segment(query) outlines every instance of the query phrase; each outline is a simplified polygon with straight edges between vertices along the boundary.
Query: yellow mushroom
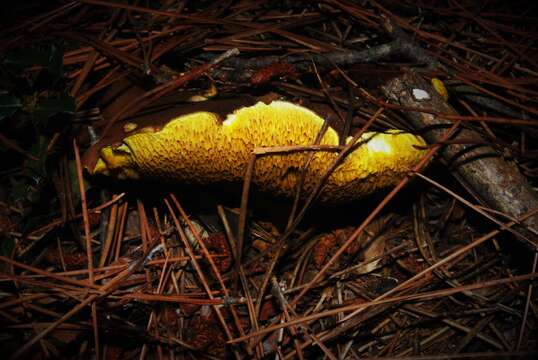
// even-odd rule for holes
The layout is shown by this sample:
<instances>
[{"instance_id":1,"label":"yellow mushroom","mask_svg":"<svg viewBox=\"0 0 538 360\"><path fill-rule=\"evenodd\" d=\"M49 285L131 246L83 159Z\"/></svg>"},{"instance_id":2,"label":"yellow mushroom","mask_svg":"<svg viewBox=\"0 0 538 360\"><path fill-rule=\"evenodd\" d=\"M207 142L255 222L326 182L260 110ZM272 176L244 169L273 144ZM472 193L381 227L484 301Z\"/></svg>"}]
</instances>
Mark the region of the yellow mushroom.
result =
<instances>
[{"instance_id":1,"label":"yellow mushroom","mask_svg":"<svg viewBox=\"0 0 538 360\"><path fill-rule=\"evenodd\" d=\"M432 78L431 81L432 84L437 93L446 101L448 101L449 95L447 90L444 84L440 79L436 78Z\"/></svg>"},{"instance_id":2,"label":"yellow mushroom","mask_svg":"<svg viewBox=\"0 0 538 360\"><path fill-rule=\"evenodd\" d=\"M308 109L285 101L274 101L268 104L262 102L238 109L223 121L215 113L202 111L182 115L173 119L161 128L152 127L127 135L118 143L101 147L97 159L90 167L90 172L111 176L121 179L149 179L178 182L208 184L222 182L241 182L245 174L253 148L298 145L312 145L323 124L323 119ZM396 130L391 130L384 133L368 132L362 135L358 145L336 169L326 183L320 199L328 201L352 200L397 182L416 164L425 153L423 138ZM308 156L306 152L262 156L256 162L253 183L260 189L288 196L293 196L302 169ZM307 172L304 187L306 191L311 190L320 177L336 157L337 153L320 151L315 153ZM326 145L339 145L339 139L335 130L329 127L320 143Z\"/></svg>"}]
</instances>

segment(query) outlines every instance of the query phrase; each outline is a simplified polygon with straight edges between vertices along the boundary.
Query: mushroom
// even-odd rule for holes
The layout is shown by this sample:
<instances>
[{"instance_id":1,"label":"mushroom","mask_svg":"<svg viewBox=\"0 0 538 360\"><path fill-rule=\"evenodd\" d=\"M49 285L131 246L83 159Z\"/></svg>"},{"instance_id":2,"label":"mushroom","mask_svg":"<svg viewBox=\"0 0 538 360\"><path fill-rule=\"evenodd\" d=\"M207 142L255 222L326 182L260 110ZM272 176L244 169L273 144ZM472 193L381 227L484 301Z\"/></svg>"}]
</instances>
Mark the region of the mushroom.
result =
<instances>
[{"instance_id":1,"label":"mushroom","mask_svg":"<svg viewBox=\"0 0 538 360\"><path fill-rule=\"evenodd\" d=\"M147 179L164 181L206 184L222 182L241 182L245 174L253 148L299 145L312 145L325 120L305 107L284 101L273 101L268 104L260 102L237 109L222 121L218 113L207 111L197 111L174 117L162 127L150 126L133 129L131 125L121 140L110 144L99 143L90 148L85 164L90 173L107 175L120 179ZM353 200L377 190L396 183L416 164L425 153L425 143L422 137L396 130L384 132L365 132L360 138L356 147L335 170L328 179L321 194L321 201ZM271 154L257 159L252 181L259 189L292 197L309 153L303 152L281 154ZM338 155L334 152L316 151L306 172L304 190L310 190ZM339 135L330 126L322 137L320 145L339 145Z\"/></svg>"}]
</instances>

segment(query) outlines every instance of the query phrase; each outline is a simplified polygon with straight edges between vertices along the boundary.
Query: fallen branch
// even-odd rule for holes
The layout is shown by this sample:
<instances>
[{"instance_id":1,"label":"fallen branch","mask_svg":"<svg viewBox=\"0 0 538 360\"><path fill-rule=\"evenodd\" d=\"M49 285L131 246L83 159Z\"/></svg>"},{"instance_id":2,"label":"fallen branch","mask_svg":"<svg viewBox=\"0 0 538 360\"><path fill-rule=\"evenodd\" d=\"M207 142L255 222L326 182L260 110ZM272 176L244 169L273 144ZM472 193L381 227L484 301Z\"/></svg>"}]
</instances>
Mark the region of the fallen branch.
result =
<instances>
[{"instance_id":1,"label":"fallen branch","mask_svg":"<svg viewBox=\"0 0 538 360\"><path fill-rule=\"evenodd\" d=\"M451 144L446 146L442 155L464 187L482 202L512 218L516 218L538 207L538 195L519 171L516 165L506 160L496 151L492 147L485 145L476 145L484 143L484 139L477 133L468 129L463 129L456 134L456 139L474 139L476 144ZM430 84L413 71L409 71L403 75L389 81L382 89L386 96L404 106L419 109L434 109L440 113L458 115L455 110L442 99ZM416 112L406 112L407 116L415 127L422 130L422 134L430 144L439 142L443 129L451 125L451 121L430 113ZM533 216L524 222L524 226L517 227L518 231L532 239L532 243L516 237L530 248L535 249L538 230L538 216ZM425 98L417 99L412 92L416 90L422 90L428 94Z\"/></svg>"}]
</instances>

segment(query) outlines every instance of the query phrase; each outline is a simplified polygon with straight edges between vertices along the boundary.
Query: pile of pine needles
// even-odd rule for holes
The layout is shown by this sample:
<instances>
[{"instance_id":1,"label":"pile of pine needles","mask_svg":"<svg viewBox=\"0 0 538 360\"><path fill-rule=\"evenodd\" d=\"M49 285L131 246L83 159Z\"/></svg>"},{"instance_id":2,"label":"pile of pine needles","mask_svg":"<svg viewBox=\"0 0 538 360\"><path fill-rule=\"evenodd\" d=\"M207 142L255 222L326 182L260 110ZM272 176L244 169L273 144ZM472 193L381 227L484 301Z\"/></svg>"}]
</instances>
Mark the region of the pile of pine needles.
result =
<instances>
[{"instance_id":1,"label":"pile of pine needles","mask_svg":"<svg viewBox=\"0 0 538 360\"><path fill-rule=\"evenodd\" d=\"M536 4L517 1L372 1L331 0L313 1L60 0L47 2L30 1L4 7L0 34L0 341L2 352L14 358L181 359L253 358L354 359L536 358L538 351L538 296L535 290L537 229L522 222L538 211L532 205L517 214L507 214L479 197L442 153L447 145L490 146L530 187L538 185L538 85ZM330 206L316 202L316 194L306 194L295 201L244 190L225 197L218 190L115 182L86 176L79 155L116 122L136 113L164 96L185 100L251 95L285 99L324 108L343 136L355 134L364 128L420 130L406 117L411 110L393 100L384 85L410 71L424 80L438 79L449 92L445 101L459 115L450 118L455 127L481 136L430 142L429 163L393 188L356 202Z\"/></svg>"}]
</instances>

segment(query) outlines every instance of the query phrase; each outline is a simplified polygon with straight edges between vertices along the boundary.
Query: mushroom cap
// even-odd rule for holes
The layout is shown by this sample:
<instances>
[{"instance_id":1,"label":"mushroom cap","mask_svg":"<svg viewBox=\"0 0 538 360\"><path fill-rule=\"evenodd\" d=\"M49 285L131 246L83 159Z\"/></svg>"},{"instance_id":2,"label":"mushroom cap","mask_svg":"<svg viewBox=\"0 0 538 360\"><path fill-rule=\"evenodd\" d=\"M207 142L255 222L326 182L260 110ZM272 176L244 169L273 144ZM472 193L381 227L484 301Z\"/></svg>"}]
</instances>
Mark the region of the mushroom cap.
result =
<instances>
[{"instance_id":1,"label":"mushroom cap","mask_svg":"<svg viewBox=\"0 0 538 360\"><path fill-rule=\"evenodd\" d=\"M269 104L261 102L238 109L223 120L214 112L200 111L182 115L174 118L161 128L149 127L139 129L133 134L127 133L120 143L99 147L96 164L90 168L90 172L111 176L121 179L152 179L170 182L180 182L206 184L222 182L241 182L245 174L253 148L301 145L312 145L324 123L323 119L309 109L284 101L274 101ZM416 164L425 153L425 141L420 137L396 130L390 130L384 133L366 132L361 136L355 148L335 170L327 181L321 195L321 200L334 201L357 199L376 190L396 183ZM253 183L263 190L293 197L304 166L309 156L309 151L261 155L256 161ZM316 151L306 173L304 187L306 192L312 190L318 180L338 155L334 152ZM339 137L335 130L329 127L322 138L320 145L339 145Z\"/></svg>"}]
</instances>

